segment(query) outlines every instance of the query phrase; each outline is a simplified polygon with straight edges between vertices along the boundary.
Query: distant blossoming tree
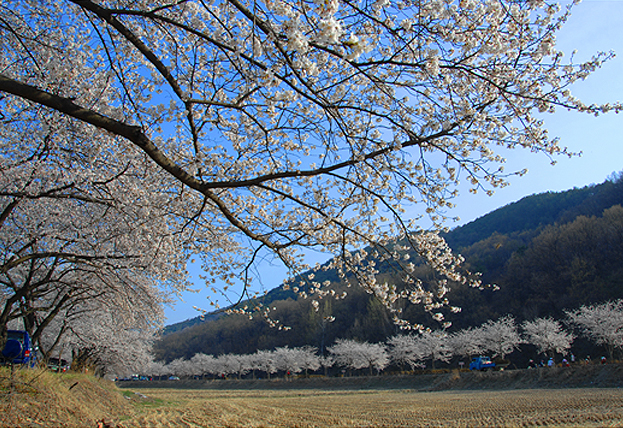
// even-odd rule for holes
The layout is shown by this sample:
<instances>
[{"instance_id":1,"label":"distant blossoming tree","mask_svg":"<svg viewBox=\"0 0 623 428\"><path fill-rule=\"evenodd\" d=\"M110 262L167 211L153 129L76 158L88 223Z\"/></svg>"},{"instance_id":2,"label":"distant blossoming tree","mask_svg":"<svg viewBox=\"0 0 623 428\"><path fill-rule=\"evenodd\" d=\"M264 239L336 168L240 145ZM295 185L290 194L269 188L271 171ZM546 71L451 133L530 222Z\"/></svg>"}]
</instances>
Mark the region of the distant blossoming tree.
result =
<instances>
[{"instance_id":1,"label":"distant blossoming tree","mask_svg":"<svg viewBox=\"0 0 623 428\"><path fill-rule=\"evenodd\" d=\"M583 335L597 344L605 346L607 352L610 359L614 358L614 350L623 348L623 300L620 299L615 301L609 301L602 304L594 305L586 305L574 311L566 311L566 314L571 324L579 328Z\"/></svg>"},{"instance_id":2,"label":"distant blossoming tree","mask_svg":"<svg viewBox=\"0 0 623 428\"><path fill-rule=\"evenodd\" d=\"M333 357L335 364L342 366L349 370L355 370L368 368L371 375L375 370L379 372L386 368L390 360L384 344L363 342L345 339L338 339L335 344L327 348L329 352Z\"/></svg>"},{"instance_id":3,"label":"distant blossoming tree","mask_svg":"<svg viewBox=\"0 0 623 428\"><path fill-rule=\"evenodd\" d=\"M188 378L194 374L194 370L195 368L190 360L182 358L178 358L173 360L165 366L167 370L169 375L175 375L179 377L184 377Z\"/></svg>"},{"instance_id":4,"label":"distant blossoming tree","mask_svg":"<svg viewBox=\"0 0 623 428\"><path fill-rule=\"evenodd\" d=\"M453 333L448 338L448 344L452 351L453 355L470 358L477 355L482 354L485 350L483 334L483 329L477 327L475 328L466 328Z\"/></svg>"},{"instance_id":5,"label":"distant blossoming tree","mask_svg":"<svg viewBox=\"0 0 623 428\"><path fill-rule=\"evenodd\" d=\"M550 318L540 318L522 323L522 328L526 338L526 342L535 345L538 352L548 354L549 357L554 358L556 353L562 354L570 348L574 338L572 334L564 330L560 322L549 317Z\"/></svg>"},{"instance_id":6,"label":"distant blossoming tree","mask_svg":"<svg viewBox=\"0 0 623 428\"><path fill-rule=\"evenodd\" d=\"M498 356L503 358L517 348L520 344L524 342L518 330L514 317L508 315L499 319L487 321L480 328L480 332L483 348L488 351L492 352L494 357Z\"/></svg>"},{"instance_id":7,"label":"distant blossoming tree","mask_svg":"<svg viewBox=\"0 0 623 428\"><path fill-rule=\"evenodd\" d=\"M320 363L316 348L309 346L291 348L287 347L277 347L273 353L278 369L290 374L297 374L303 371L308 374L309 370L315 371L320 367Z\"/></svg>"},{"instance_id":8,"label":"distant blossoming tree","mask_svg":"<svg viewBox=\"0 0 623 428\"><path fill-rule=\"evenodd\" d=\"M388 352L392 362L400 366L408 365L412 369L424 367L422 350L418 345L418 337L411 334L407 335L397 335L392 337L387 340Z\"/></svg>"},{"instance_id":9,"label":"distant blossoming tree","mask_svg":"<svg viewBox=\"0 0 623 428\"><path fill-rule=\"evenodd\" d=\"M200 254L209 281L224 280L215 291L223 291L238 280L248 292L253 287L252 266L270 252L295 274L307 268L299 256L307 249L319 249L335 257L330 266L383 301L403 328L413 328L401 316L399 299L422 305L440 321L450 287L461 282L480 288L480 279L461 268L462 259L452 254L439 234L460 179L467 179L473 190L490 192L507 184L508 173L496 148L525 148L551 156L568 153L547 132L537 115L563 108L594 114L621 109L620 105L587 106L571 94L568 87L600 66L610 55L601 53L583 64L565 60L555 46L555 35L570 13L544 1L479 0L318 2L224 0L219 2L166 0L127 1L71 0L5 0L0 7L0 225L2 232L0 267L4 310L0 315L0 329L25 301L36 301L50 314L94 284L79 282L81 270L129 273L119 284L107 278L105 287L128 285L132 272L149 269L145 277L156 283L178 273L191 254ZM414 276L414 263L403 256L406 250L416 253L440 274L432 284ZM405 274L400 287L377 282L378 262L391 263ZM41 278L54 267L54 285L43 289L27 281L33 268ZM310 277L299 292L323 296L327 291L322 283ZM435 225L433 232L423 232L419 218L410 213L420 205ZM65 281L59 266L75 269L77 276ZM403 238L403 249L390 243L396 238Z\"/></svg>"},{"instance_id":10,"label":"distant blossoming tree","mask_svg":"<svg viewBox=\"0 0 623 428\"><path fill-rule=\"evenodd\" d=\"M254 355L254 367L263 372L266 373L267 378L270 379L272 374L276 373L278 369L278 363L274 352L269 350L258 350Z\"/></svg>"},{"instance_id":11,"label":"distant blossoming tree","mask_svg":"<svg viewBox=\"0 0 623 428\"><path fill-rule=\"evenodd\" d=\"M430 360L432 368L435 369L435 365L436 361L448 362L452 356L452 351L449 345L448 334L444 331L425 331L417 339L416 345L418 348L423 361Z\"/></svg>"},{"instance_id":12,"label":"distant blossoming tree","mask_svg":"<svg viewBox=\"0 0 623 428\"><path fill-rule=\"evenodd\" d=\"M217 363L215 358L211 355L209 355L202 353L196 353L190 360L194 368L194 374L204 376L208 374L212 374L216 372L215 368Z\"/></svg>"},{"instance_id":13,"label":"distant blossoming tree","mask_svg":"<svg viewBox=\"0 0 623 428\"><path fill-rule=\"evenodd\" d=\"M317 348L310 346L304 346L300 348L294 348L300 361L300 366L305 372L305 376L309 375L309 370L314 371L318 370L321 366L321 360L319 355L317 354L318 350Z\"/></svg>"}]
</instances>

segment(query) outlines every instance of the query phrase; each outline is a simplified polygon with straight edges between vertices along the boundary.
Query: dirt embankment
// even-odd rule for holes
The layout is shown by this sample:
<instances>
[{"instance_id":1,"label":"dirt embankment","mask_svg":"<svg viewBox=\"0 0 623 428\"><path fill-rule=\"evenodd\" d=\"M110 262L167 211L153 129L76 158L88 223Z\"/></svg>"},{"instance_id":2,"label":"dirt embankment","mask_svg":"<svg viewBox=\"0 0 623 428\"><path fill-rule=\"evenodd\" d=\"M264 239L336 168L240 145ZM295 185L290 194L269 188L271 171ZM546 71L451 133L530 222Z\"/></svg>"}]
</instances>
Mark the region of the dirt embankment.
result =
<instances>
[{"instance_id":1,"label":"dirt embankment","mask_svg":"<svg viewBox=\"0 0 623 428\"><path fill-rule=\"evenodd\" d=\"M482 372L456 371L433 374L428 373L404 375L393 375L350 377L319 377L286 379L240 380L233 379L164 381L118 382L118 387L135 389L146 388L206 389L407 389L421 391L466 390L477 390L490 389L495 390L553 388L578 388L597 387L604 388L623 387L623 364L608 364L606 365L579 365L571 367L561 367Z\"/></svg>"},{"instance_id":2,"label":"dirt embankment","mask_svg":"<svg viewBox=\"0 0 623 428\"><path fill-rule=\"evenodd\" d=\"M18 370L12 376L9 368L0 368L0 427L96 427L98 420L104 419L108 420L121 418L133 409L130 403L112 382L100 379L89 375L68 373L64 374L52 373L43 369L28 369Z\"/></svg>"}]
</instances>

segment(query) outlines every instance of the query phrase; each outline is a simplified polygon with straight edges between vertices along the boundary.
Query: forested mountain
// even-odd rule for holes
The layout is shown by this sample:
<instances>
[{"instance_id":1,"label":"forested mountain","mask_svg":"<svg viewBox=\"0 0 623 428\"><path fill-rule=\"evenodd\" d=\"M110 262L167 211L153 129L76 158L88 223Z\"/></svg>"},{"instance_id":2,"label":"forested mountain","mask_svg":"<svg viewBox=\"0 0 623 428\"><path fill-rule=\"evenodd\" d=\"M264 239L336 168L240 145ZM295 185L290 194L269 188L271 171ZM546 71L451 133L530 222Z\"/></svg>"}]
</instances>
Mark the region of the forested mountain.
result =
<instances>
[{"instance_id":1,"label":"forested mountain","mask_svg":"<svg viewBox=\"0 0 623 428\"><path fill-rule=\"evenodd\" d=\"M622 203L622 197L623 187L621 174L614 174L607 181L598 185L591 185L562 192L549 192L525 197L520 200L493 211L474 221L453 230L445 236L452 248L458 250L471 245L488 237L494 233L505 234L528 231L537 231L544 226L557 223L562 224L567 223L579 216L600 216L604 210L614 205Z\"/></svg>"},{"instance_id":2,"label":"forested mountain","mask_svg":"<svg viewBox=\"0 0 623 428\"><path fill-rule=\"evenodd\" d=\"M447 318L453 322L452 330L479 324L511 313L520 321L549 315L561 319L564 309L573 309L582 305L623 297L623 179L619 176L600 184L558 193L551 192L527 197L492 212L472 222L451 231L445 237L452 248L466 257L466 268L482 272L484 282L498 284L499 291L469 289L455 286L450 295L452 302L464 310ZM180 330L178 325L171 326L169 332L155 346L156 358L168 361L180 357L189 357L199 352L210 354L233 353L251 353L258 349L271 349L276 346L302 346L308 344L323 349L337 338L344 338L375 342L384 340L398 331L384 307L368 294L356 287L346 289L343 284L332 282L338 294L346 290L349 296L342 300L324 299L318 312L312 310L309 299L296 299L294 294L279 287L265 296L281 323L290 327L288 331L278 331L259 318L250 319L239 315L225 315L201 322L198 318L185 323L190 326ZM406 307L407 319L436 327L428 315L419 307ZM389 282L398 283L389 270L381 275ZM420 266L423 277L427 275L426 267ZM329 315L335 317L335 321L328 322ZM327 278L331 280L331 272L326 272Z\"/></svg>"}]
</instances>

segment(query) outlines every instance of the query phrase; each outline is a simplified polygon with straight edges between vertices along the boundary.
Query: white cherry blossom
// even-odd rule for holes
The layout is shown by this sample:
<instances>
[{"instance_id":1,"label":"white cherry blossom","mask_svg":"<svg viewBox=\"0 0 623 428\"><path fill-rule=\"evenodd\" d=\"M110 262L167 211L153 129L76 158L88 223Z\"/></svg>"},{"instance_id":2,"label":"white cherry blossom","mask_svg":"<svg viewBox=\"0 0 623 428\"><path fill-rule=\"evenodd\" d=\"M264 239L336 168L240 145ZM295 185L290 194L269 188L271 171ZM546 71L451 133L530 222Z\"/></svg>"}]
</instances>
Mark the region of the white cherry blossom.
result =
<instances>
[{"instance_id":1,"label":"white cherry blossom","mask_svg":"<svg viewBox=\"0 0 623 428\"><path fill-rule=\"evenodd\" d=\"M357 2L334 0L313 2L225 0L220 2L156 0L5 0L0 7L0 134L3 224L5 274L15 268L30 239L37 236L38 251L59 251L61 243L84 246L73 255L102 257L137 256L142 263L123 267L130 277L140 264L155 291L158 281L182 279L184 262L194 253L201 258L209 285L226 294L223 288L242 283L246 298L261 290L248 273L269 252L289 269L293 277L309 268L300 257L309 249L318 249L335 258L329 267L379 297L393 312L398 325L414 329L400 316L400 301L422 304L440 321L452 286L484 287L477 275L465 271L437 233L447 227L448 212L461 180L471 183L471 191L491 192L508 184L508 177L526 171L506 172L500 149L524 148L552 157L571 154L544 127L538 116L562 108L593 114L621 110L621 104L586 105L572 95L570 85L585 78L613 55L600 52L584 64L565 59L556 47L555 33L565 22L572 7L561 9L542 1L477 0L409 2L385 0ZM437 270L439 279L431 285L417 279L394 246L397 238ZM368 253L403 270L403 284L378 284L378 267ZM415 206L434 223L432 232L421 230L421 217L406 216ZM323 286L311 280L300 292L322 296ZM3 290L7 299L17 291L8 284Z\"/></svg>"}]
</instances>

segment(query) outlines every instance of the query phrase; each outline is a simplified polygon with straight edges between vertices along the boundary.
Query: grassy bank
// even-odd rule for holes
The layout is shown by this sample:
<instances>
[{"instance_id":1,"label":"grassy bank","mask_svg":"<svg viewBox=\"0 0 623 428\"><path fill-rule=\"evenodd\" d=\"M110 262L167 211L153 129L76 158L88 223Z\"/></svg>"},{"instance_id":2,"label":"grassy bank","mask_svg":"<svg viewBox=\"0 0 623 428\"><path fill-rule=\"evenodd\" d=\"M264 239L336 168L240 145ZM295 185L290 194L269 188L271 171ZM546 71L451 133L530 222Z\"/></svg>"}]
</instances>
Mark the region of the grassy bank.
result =
<instances>
[{"instance_id":1,"label":"grassy bank","mask_svg":"<svg viewBox=\"0 0 623 428\"><path fill-rule=\"evenodd\" d=\"M95 427L99 419L120 420L131 415L133 407L113 383L90 375L69 373L58 374L41 369L28 369L16 370L12 377L10 368L0 367L0 427Z\"/></svg>"}]
</instances>

